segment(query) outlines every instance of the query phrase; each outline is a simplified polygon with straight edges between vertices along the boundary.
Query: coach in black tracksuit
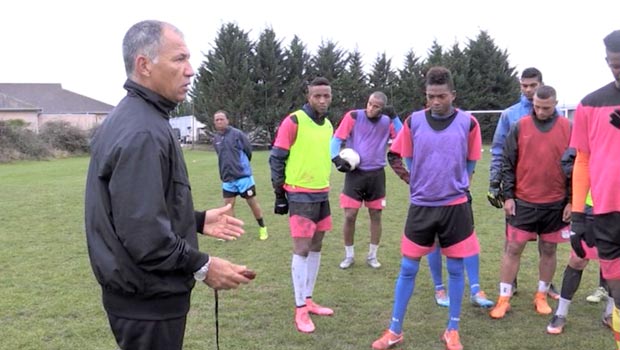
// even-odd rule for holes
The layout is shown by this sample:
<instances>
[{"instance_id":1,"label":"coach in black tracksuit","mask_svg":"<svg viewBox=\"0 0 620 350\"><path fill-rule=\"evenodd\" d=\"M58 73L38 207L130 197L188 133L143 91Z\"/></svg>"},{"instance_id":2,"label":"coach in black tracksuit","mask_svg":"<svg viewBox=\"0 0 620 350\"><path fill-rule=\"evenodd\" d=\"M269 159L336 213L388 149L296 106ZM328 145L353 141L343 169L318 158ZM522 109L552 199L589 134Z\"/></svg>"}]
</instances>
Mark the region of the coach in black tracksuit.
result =
<instances>
[{"instance_id":1,"label":"coach in black tracksuit","mask_svg":"<svg viewBox=\"0 0 620 350\"><path fill-rule=\"evenodd\" d=\"M196 232L204 232L216 236L238 236L242 231L237 220L223 215L228 206L206 212L194 212L187 171L182 153L169 124L168 115L185 96L193 71L189 62L189 54L179 31L171 25L156 21L145 21L136 24L128 31L122 44L128 78L124 86L128 93L98 129L91 145L91 159L87 178L85 198L85 224L89 255L93 271L102 288L102 300L118 345L124 350L182 350L185 322L190 303L190 294L196 280L202 280L214 289L235 288L249 280L242 275L247 269L199 251Z\"/></svg>"}]
</instances>

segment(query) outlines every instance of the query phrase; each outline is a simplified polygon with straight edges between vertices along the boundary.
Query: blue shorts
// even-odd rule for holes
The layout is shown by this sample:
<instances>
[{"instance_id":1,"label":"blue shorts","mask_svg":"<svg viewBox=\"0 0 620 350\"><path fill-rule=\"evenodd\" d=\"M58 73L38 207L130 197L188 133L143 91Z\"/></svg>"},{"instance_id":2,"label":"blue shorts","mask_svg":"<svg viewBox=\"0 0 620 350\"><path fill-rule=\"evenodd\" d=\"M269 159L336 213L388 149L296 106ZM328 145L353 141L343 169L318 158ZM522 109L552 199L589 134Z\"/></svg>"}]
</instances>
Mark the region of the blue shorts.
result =
<instances>
[{"instance_id":1,"label":"blue shorts","mask_svg":"<svg viewBox=\"0 0 620 350\"><path fill-rule=\"evenodd\" d=\"M255 183L253 176L248 177L243 177L231 182L225 182L222 184L223 194L223 198L230 198L234 197L238 195L244 198L248 198L256 196Z\"/></svg>"}]
</instances>

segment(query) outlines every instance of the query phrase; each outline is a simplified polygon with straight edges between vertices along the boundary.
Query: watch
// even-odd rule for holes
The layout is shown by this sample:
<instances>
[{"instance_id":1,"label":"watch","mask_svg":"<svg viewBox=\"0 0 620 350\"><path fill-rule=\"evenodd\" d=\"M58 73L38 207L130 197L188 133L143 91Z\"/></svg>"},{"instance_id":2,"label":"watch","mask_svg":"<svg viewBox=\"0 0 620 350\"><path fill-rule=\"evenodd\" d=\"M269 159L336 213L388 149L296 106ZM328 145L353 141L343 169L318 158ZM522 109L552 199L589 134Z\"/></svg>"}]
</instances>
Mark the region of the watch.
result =
<instances>
[{"instance_id":1,"label":"watch","mask_svg":"<svg viewBox=\"0 0 620 350\"><path fill-rule=\"evenodd\" d=\"M195 272L194 273L194 279L198 281L204 281L208 272L211 261L210 257L209 259L200 269Z\"/></svg>"}]
</instances>

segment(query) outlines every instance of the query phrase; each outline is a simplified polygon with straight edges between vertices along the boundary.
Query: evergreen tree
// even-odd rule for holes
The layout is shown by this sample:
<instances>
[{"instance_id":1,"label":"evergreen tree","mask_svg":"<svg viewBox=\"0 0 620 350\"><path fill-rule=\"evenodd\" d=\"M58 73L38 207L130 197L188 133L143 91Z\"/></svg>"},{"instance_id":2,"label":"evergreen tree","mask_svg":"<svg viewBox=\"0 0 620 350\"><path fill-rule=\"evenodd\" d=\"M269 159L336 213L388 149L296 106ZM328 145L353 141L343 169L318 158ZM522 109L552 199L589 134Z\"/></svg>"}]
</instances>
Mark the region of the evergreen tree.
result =
<instances>
[{"instance_id":1,"label":"evergreen tree","mask_svg":"<svg viewBox=\"0 0 620 350\"><path fill-rule=\"evenodd\" d=\"M306 87L310 78L310 73L308 69L310 65L310 54L307 54L306 47L298 37L294 36L289 46L285 51L284 64L285 70L284 74L283 89L284 90L281 105L283 109L280 119L286 114L298 109L306 102Z\"/></svg>"},{"instance_id":2,"label":"evergreen tree","mask_svg":"<svg viewBox=\"0 0 620 350\"><path fill-rule=\"evenodd\" d=\"M372 91L383 91L388 97L388 103L392 103L393 95L393 89L395 85L396 73L391 68L391 59L387 59L385 51L377 57L373 65L371 73L369 77L369 86Z\"/></svg>"},{"instance_id":3,"label":"evergreen tree","mask_svg":"<svg viewBox=\"0 0 620 350\"><path fill-rule=\"evenodd\" d=\"M466 56L460 48L458 43L455 43L444 57L444 65L450 70L452 74L456 92L456 98L453 105L466 110L468 107L465 101L470 101L469 95L472 93L470 86L467 80L467 76L469 69L468 61Z\"/></svg>"},{"instance_id":4,"label":"evergreen tree","mask_svg":"<svg viewBox=\"0 0 620 350\"><path fill-rule=\"evenodd\" d=\"M413 50L409 50L405 57L403 68L399 70L394 91L394 97L392 103L402 120L412 112L420 109L425 106L425 93L424 84L425 84L423 72L424 66L420 58L416 56Z\"/></svg>"},{"instance_id":5,"label":"evergreen tree","mask_svg":"<svg viewBox=\"0 0 620 350\"><path fill-rule=\"evenodd\" d=\"M213 123L211 117L214 112L220 109L227 110L231 124L243 130L253 112L255 84L251 79L253 67L253 43L249 40L248 33L243 31L236 24L228 23L221 27L215 40L214 48L205 55L205 60L199 68L189 94L192 99L197 118L211 127Z\"/></svg>"},{"instance_id":6,"label":"evergreen tree","mask_svg":"<svg viewBox=\"0 0 620 350\"><path fill-rule=\"evenodd\" d=\"M349 110L354 109L364 108L368 97L367 77L363 70L364 69L361 54L357 49L350 53L349 52L347 68L341 79L341 91L340 93L343 98L344 107Z\"/></svg>"},{"instance_id":7,"label":"evergreen tree","mask_svg":"<svg viewBox=\"0 0 620 350\"><path fill-rule=\"evenodd\" d=\"M255 56L253 74L253 81L255 85L254 113L250 116L255 129L266 132L266 135L258 140L262 143L269 142L274 137L273 133L278 125L282 114L286 113L286 109L282 101L284 94L284 88L286 72L285 57L280 41L276 39L276 34L270 27L261 33L255 49ZM252 133L251 137L260 137L256 133Z\"/></svg>"},{"instance_id":8,"label":"evergreen tree","mask_svg":"<svg viewBox=\"0 0 620 350\"><path fill-rule=\"evenodd\" d=\"M466 77L468 88L464 104L471 110L502 110L517 101L520 90L515 68L510 66L507 52L498 48L486 31L481 31L474 41L470 39L464 52L467 59L468 71ZM485 142L491 141L500 114L481 114L476 115L481 128L482 137Z\"/></svg>"}]
</instances>

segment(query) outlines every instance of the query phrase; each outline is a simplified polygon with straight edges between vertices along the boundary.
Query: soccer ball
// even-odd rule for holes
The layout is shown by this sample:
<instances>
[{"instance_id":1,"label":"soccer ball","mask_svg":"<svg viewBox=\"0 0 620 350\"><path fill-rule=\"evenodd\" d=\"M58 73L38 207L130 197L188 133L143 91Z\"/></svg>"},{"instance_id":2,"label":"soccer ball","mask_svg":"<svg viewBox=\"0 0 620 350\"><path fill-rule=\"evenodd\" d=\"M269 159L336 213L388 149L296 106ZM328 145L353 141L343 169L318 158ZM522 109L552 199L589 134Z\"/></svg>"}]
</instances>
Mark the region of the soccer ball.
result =
<instances>
[{"instance_id":1,"label":"soccer ball","mask_svg":"<svg viewBox=\"0 0 620 350\"><path fill-rule=\"evenodd\" d=\"M351 166L351 170L353 170L359 165L360 161L360 157L358 153L353 149L351 148L345 148L340 151L339 156L344 160Z\"/></svg>"}]
</instances>

